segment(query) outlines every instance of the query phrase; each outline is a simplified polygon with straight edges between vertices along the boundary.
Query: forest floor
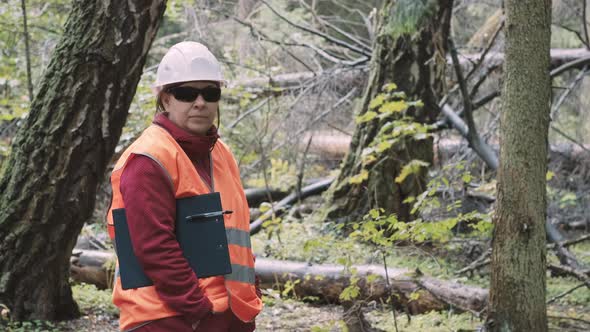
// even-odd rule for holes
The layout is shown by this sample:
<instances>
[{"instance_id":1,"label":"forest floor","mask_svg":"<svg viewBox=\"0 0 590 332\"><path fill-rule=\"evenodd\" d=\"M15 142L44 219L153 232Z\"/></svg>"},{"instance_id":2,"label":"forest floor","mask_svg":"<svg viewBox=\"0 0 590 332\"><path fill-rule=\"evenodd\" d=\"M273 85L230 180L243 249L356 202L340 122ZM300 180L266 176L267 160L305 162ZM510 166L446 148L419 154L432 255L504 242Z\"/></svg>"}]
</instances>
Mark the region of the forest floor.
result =
<instances>
[{"instance_id":1,"label":"forest floor","mask_svg":"<svg viewBox=\"0 0 590 332\"><path fill-rule=\"evenodd\" d=\"M278 228L263 230L252 238L253 249L259 257L312 262L319 264L325 263L342 264L343 260L356 264L380 264L380 257L370 246L337 236L332 226L314 222L305 215L298 218L285 217ZM489 269L485 267L469 275L456 276L455 271L469 264L485 249L489 239L481 238L469 238L458 236L446 242L433 245L395 247L386 260L388 267L420 269L423 273L437 278L446 279L487 288L489 284ZM263 289L264 309L257 319L257 331L310 331L317 332L346 331L342 306L335 305L320 305L305 297L283 289ZM73 294L81 309L82 316L74 320L56 323L28 322L24 325L8 327L5 331L18 332L101 331L118 331L118 310L111 304L111 290L98 290L93 285L78 284L73 286ZM548 308L550 331L590 331L590 289L581 287L551 303ZM397 325L399 331L478 331L483 321L470 313L444 311L412 316L397 311ZM365 317L376 331L395 331L394 319L388 305L368 301L364 306ZM571 278L554 277L547 274L547 300L581 285L579 281ZM590 243L580 243L569 248L584 265L590 266ZM549 250L548 261L556 261L555 255Z\"/></svg>"}]
</instances>

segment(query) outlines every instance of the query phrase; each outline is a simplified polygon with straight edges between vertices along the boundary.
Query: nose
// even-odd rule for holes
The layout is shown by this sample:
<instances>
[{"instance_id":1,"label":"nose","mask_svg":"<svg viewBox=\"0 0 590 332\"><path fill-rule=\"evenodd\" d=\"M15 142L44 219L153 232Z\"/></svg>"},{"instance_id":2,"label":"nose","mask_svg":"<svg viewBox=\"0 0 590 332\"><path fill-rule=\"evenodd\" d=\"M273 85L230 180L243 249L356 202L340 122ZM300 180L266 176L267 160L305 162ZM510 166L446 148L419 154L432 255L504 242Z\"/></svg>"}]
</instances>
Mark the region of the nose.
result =
<instances>
[{"instance_id":1,"label":"nose","mask_svg":"<svg viewBox=\"0 0 590 332\"><path fill-rule=\"evenodd\" d=\"M194 103L194 107L195 106L199 108L204 107L206 102L201 94L199 94L196 99Z\"/></svg>"}]
</instances>

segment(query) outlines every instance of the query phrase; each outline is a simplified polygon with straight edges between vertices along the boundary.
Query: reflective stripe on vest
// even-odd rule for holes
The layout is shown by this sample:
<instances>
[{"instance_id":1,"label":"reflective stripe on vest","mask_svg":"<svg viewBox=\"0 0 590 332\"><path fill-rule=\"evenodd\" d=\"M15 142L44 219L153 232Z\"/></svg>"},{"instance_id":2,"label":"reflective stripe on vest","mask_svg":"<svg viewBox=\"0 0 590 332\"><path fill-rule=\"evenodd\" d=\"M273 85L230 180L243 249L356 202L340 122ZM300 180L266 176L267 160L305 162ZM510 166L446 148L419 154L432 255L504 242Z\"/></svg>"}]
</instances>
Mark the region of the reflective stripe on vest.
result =
<instances>
[{"instance_id":1,"label":"reflective stripe on vest","mask_svg":"<svg viewBox=\"0 0 590 332\"><path fill-rule=\"evenodd\" d=\"M251 248L251 246L250 233L239 229L233 228L227 228L226 231L227 238L228 242L228 244L231 244L249 248Z\"/></svg>"},{"instance_id":2,"label":"reflective stripe on vest","mask_svg":"<svg viewBox=\"0 0 590 332\"><path fill-rule=\"evenodd\" d=\"M254 268L242 265L235 264L231 264L232 272L231 274L225 275L225 279L228 280L237 281L251 284L255 284L255 272Z\"/></svg>"}]
</instances>

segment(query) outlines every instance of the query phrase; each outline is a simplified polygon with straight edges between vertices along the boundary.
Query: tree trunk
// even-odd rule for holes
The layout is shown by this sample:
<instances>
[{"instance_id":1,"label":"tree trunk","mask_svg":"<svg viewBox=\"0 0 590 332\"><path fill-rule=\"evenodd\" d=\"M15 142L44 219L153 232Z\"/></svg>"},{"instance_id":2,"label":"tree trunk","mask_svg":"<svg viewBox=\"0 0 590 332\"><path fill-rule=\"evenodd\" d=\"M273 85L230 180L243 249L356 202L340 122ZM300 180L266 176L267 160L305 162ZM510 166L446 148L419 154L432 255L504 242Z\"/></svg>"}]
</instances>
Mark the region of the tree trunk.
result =
<instances>
[{"instance_id":1,"label":"tree trunk","mask_svg":"<svg viewBox=\"0 0 590 332\"><path fill-rule=\"evenodd\" d=\"M149 50L165 9L166 0L145 1L133 0L126 1L76 0L73 5L62 39L56 48L25 122L19 130L13 143L12 152L6 163L5 175L0 182L0 270L0 301L8 306L14 319L38 319L55 320L72 318L79 315L78 307L73 299L68 281L71 252L83 224L92 214L97 186L102 177L119 138Z\"/></svg>"},{"instance_id":2,"label":"tree trunk","mask_svg":"<svg viewBox=\"0 0 590 332\"><path fill-rule=\"evenodd\" d=\"M359 113L364 114L368 109L369 103L380 91L384 84L392 82L398 86L398 90L405 92L409 99L421 99L425 107L410 112L416 122L431 123L438 115L438 102L444 91L444 77L446 65L445 55L453 0L428 1L432 7L424 11L422 18L411 35L405 34L394 36L389 31L389 27L393 20L394 1L386 1L378 25L378 34L373 50L369 82L364 94ZM431 140L406 140L403 144L394 145L382 155L385 159L369 169L369 179L361 184L350 185L349 178L360 173L362 168L361 155L362 151L371 144L382 125L392 120L392 118L367 122L356 127L348 154L344 161L338 178L332 186L328 195L329 209L326 216L330 219L347 220L357 218L372 208L380 207L391 213L396 213L401 220L409 220L411 207L403 202L408 196L416 196L425 189L426 179L426 170L413 176L409 176L403 183L397 184L394 180L406 163L415 158L432 164L433 154Z\"/></svg>"},{"instance_id":3,"label":"tree trunk","mask_svg":"<svg viewBox=\"0 0 590 332\"><path fill-rule=\"evenodd\" d=\"M549 67L550 28L551 24L551 0L506 0L505 4L506 16L506 54L503 102L500 130L500 165L498 176L497 208L494 219L494 225L491 284L487 326L492 331L547 331L547 321L545 300L546 284L546 237L545 226L546 214L546 180L548 145L549 110L551 97Z\"/></svg>"}]
</instances>

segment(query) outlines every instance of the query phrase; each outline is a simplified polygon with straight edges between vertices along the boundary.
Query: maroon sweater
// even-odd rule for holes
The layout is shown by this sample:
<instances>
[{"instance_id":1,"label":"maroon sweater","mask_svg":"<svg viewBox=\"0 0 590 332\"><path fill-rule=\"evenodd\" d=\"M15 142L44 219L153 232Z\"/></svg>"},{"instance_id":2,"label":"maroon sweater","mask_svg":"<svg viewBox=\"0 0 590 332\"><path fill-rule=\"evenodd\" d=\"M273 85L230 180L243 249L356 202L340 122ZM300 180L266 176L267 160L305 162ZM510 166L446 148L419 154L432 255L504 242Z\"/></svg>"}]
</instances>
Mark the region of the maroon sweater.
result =
<instances>
[{"instance_id":1,"label":"maroon sweater","mask_svg":"<svg viewBox=\"0 0 590 332\"><path fill-rule=\"evenodd\" d=\"M211 324L221 331L230 331L229 325L225 328L220 325L231 324L231 331L253 331L253 324L240 323L231 312L215 317L210 315L212 304L203 294L198 285L198 280L181 251L175 235L175 196L164 170L153 160L144 156L134 156L128 163L121 176L120 188L126 210L129 231L134 251L147 276L152 280L159 296L170 308L182 315L155 321L135 331L193 331L192 324L199 322L202 329L206 320L210 330ZM211 184L209 153L219 137L215 127L205 136L191 135L171 122L165 114L161 113L155 116L154 122L168 131L190 158L199 174L206 183Z\"/></svg>"}]
</instances>

